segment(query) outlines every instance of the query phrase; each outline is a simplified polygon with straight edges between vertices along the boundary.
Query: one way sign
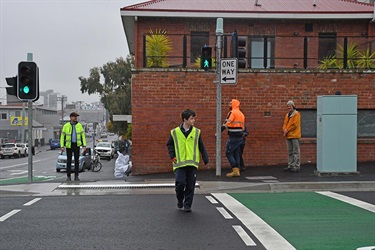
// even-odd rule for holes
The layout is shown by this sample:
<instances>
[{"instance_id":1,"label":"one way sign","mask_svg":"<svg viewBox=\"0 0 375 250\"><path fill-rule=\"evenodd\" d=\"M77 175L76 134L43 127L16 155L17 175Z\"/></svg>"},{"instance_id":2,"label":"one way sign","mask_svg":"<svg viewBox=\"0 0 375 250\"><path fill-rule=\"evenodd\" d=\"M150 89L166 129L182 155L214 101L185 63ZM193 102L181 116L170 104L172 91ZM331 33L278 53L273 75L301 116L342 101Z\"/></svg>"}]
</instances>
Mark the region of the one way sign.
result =
<instances>
[{"instance_id":1,"label":"one way sign","mask_svg":"<svg viewBox=\"0 0 375 250\"><path fill-rule=\"evenodd\" d=\"M220 64L221 65L220 72L220 78L221 84L236 84L237 82L238 62L237 58L230 58L228 59L221 59Z\"/></svg>"}]
</instances>

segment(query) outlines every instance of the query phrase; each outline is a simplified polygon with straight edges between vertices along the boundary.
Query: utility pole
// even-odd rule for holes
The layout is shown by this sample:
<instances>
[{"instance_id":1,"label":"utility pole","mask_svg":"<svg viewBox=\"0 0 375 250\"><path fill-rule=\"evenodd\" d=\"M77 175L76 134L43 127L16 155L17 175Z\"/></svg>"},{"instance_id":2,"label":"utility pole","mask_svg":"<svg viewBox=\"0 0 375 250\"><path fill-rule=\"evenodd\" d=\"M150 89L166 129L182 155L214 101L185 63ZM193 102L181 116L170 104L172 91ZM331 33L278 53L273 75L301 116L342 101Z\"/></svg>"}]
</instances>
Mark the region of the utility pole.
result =
<instances>
[{"instance_id":1,"label":"utility pole","mask_svg":"<svg viewBox=\"0 0 375 250\"><path fill-rule=\"evenodd\" d=\"M61 97L57 97L57 101L61 101L61 124L63 127L64 123L64 101L67 101L67 97L63 95Z\"/></svg>"}]
</instances>

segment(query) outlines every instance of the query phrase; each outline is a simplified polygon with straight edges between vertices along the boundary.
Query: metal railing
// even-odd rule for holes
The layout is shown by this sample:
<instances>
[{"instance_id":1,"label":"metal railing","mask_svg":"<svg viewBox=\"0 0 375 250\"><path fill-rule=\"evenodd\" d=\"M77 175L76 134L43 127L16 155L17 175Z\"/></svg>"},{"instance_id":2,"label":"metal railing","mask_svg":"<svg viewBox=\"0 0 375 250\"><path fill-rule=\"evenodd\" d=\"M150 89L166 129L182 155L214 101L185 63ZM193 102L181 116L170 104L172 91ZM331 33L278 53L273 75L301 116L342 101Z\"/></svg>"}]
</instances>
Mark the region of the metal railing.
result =
<instances>
[{"instance_id":1,"label":"metal railing","mask_svg":"<svg viewBox=\"0 0 375 250\"><path fill-rule=\"evenodd\" d=\"M245 68L250 69L370 69L375 68L375 49L374 47L375 37L365 34L358 36L337 36L332 34L315 36L300 36L296 31L292 36L262 35L238 35L246 38L246 56L243 58L247 61ZM215 66L215 50L216 38L214 35L206 36L207 43L197 44L195 41L195 36L190 35L172 34L166 35L170 42L172 49L169 53L162 55L157 54L151 55L146 52L149 45L146 38L149 34L143 34L143 67L147 69L149 60L155 60L163 61L166 65L160 66L153 64L153 67L186 68L200 68L200 48L204 46L209 46L213 48L213 66ZM232 34L225 34L223 38L222 58L230 58L237 57L233 51L231 42Z\"/></svg>"}]
</instances>

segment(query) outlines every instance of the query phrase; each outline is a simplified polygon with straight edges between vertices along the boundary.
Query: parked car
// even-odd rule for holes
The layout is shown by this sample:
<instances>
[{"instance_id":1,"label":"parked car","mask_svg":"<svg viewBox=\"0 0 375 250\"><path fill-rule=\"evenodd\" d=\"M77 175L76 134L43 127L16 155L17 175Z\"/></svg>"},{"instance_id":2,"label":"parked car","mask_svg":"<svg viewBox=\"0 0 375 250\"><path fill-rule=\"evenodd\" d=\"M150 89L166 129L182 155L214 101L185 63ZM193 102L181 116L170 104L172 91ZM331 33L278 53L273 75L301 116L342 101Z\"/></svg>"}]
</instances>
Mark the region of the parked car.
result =
<instances>
[{"instance_id":1,"label":"parked car","mask_svg":"<svg viewBox=\"0 0 375 250\"><path fill-rule=\"evenodd\" d=\"M100 142L96 145L95 150L97 152L98 152L101 158L106 158L109 160L111 160L113 158L114 158L115 151L114 146L112 143L108 142Z\"/></svg>"},{"instance_id":2,"label":"parked car","mask_svg":"<svg viewBox=\"0 0 375 250\"><path fill-rule=\"evenodd\" d=\"M50 145L50 149L52 150L56 150L54 149L59 148L61 147L60 144L60 140L58 139L55 139L51 140Z\"/></svg>"},{"instance_id":3,"label":"parked car","mask_svg":"<svg viewBox=\"0 0 375 250\"><path fill-rule=\"evenodd\" d=\"M80 150L79 165L80 163L79 170L81 172L82 172L90 167L92 153L90 148L86 148L86 151L83 151L82 147ZM67 155L65 150L64 152L60 152L56 163L56 171L59 172L62 170L66 170L67 166ZM74 156L72 156L72 161L71 168L72 174L74 171L75 164L74 161Z\"/></svg>"},{"instance_id":4,"label":"parked car","mask_svg":"<svg viewBox=\"0 0 375 250\"><path fill-rule=\"evenodd\" d=\"M23 143L25 147L25 156L28 156L28 143Z\"/></svg>"},{"instance_id":5,"label":"parked car","mask_svg":"<svg viewBox=\"0 0 375 250\"><path fill-rule=\"evenodd\" d=\"M22 156L26 156L27 154L25 144L21 143L6 143L2 145L0 149L0 155L1 159L4 159L7 155L10 159L13 156L19 158Z\"/></svg>"},{"instance_id":6,"label":"parked car","mask_svg":"<svg viewBox=\"0 0 375 250\"><path fill-rule=\"evenodd\" d=\"M107 138L107 136L108 136L106 132L102 132L100 136L100 138Z\"/></svg>"}]
</instances>

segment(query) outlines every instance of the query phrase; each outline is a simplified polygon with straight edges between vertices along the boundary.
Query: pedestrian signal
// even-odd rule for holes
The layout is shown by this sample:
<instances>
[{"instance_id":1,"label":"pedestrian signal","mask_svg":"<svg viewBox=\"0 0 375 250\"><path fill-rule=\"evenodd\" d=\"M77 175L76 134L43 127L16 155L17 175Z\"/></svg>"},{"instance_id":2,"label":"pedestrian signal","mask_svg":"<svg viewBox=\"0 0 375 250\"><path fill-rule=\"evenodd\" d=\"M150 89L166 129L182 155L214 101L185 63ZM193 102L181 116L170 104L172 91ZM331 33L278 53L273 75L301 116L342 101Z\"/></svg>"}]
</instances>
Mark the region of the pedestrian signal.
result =
<instances>
[{"instance_id":1,"label":"pedestrian signal","mask_svg":"<svg viewBox=\"0 0 375 250\"><path fill-rule=\"evenodd\" d=\"M212 67L212 48L207 46L203 46L201 50L201 61L200 68L205 70L213 68Z\"/></svg>"}]
</instances>

